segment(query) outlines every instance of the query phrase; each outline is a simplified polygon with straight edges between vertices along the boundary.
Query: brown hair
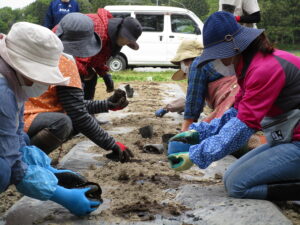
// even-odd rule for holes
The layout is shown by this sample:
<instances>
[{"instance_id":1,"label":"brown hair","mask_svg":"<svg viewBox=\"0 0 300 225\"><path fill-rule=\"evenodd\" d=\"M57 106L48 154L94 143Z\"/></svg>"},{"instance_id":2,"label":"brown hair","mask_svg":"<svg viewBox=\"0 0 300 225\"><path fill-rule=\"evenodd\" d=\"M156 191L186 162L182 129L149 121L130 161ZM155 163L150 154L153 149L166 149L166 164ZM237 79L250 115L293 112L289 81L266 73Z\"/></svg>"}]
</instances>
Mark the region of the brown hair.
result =
<instances>
[{"instance_id":1,"label":"brown hair","mask_svg":"<svg viewBox=\"0 0 300 225\"><path fill-rule=\"evenodd\" d=\"M263 33L256 38L241 54L244 60L244 67L242 70L241 77L240 75L239 79L242 79L245 75L248 68L252 60L252 59L257 52L260 52L264 54L264 55L268 54L272 54L274 52L274 48L273 46L267 37L264 31Z\"/></svg>"},{"instance_id":2,"label":"brown hair","mask_svg":"<svg viewBox=\"0 0 300 225\"><path fill-rule=\"evenodd\" d=\"M256 53L256 52L260 52L264 54L272 54L274 51L274 47L272 44L269 40L264 31L263 33L256 38L242 53L243 56L245 56L249 54L249 52Z\"/></svg>"}]
</instances>

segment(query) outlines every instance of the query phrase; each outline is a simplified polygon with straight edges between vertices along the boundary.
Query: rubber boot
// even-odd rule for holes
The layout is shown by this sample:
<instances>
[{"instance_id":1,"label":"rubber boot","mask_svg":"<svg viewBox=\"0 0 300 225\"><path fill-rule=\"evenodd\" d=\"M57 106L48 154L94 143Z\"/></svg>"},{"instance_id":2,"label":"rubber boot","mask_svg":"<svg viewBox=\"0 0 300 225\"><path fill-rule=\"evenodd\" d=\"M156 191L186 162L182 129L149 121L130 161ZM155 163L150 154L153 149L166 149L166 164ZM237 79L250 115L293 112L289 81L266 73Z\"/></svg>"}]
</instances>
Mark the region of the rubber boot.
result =
<instances>
[{"instance_id":1,"label":"rubber boot","mask_svg":"<svg viewBox=\"0 0 300 225\"><path fill-rule=\"evenodd\" d=\"M268 189L267 200L280 201L299 200L300 200L300 180L299 182L289 183L274 184L268 185Z\"/></svg>"},{"instance_id":2,"label":"rubber boot","mask_svg":"<svg viewBox=\"0 0 300 225\"><path fill-rule=\"evenodd\" d=\"M50 132L48 128L44 128L31 138L30 143L31 145L35 145L36 146L42 150L47 154L51 153L52 151L61 145L62 145L63 141L58 138L53 134Z\"/></svg>"}]
</instances>

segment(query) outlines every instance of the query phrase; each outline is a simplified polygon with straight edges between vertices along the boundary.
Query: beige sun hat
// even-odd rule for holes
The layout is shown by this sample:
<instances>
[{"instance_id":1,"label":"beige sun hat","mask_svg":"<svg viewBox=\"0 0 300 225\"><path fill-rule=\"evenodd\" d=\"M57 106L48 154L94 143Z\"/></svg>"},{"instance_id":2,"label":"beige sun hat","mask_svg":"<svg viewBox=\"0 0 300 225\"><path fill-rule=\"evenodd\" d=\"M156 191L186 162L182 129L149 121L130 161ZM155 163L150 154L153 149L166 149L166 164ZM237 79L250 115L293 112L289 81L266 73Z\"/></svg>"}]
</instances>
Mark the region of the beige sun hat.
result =
<instances>
[{"instance_id":1,"label":"beige sun hat","mask_svg":"<svg viewBox=\"0 0 300 225\"><path fill-rule=\"evenodd\" d=\"M10 66L22 75L32 81L48 85L67 85L69 81L69 78L64 78L58 67L60 57L63 51L63 47L62 43L56 35L50 29L38 25L26 22L19 22L14 24L8 34L3 37L0 41L0 55Z\"/></svg>"},{"instance_id":2,"label":"beige sun hat","mask_svg":"<svg viewBox=\"0 0 300 225\"><path fill-rule=\"evenodd\" d=\"M176 65L180 65L180 62L187 59L194 58L195 58L201 55L203 51L203 44L200 42L196 40L184 39L186 40L183 40L178 48L175 56L171 61L172 63ZM186 74L180 69L174 73L172 77L173 80L181 80L186 79Z\"/></svg>"}]
</instances>

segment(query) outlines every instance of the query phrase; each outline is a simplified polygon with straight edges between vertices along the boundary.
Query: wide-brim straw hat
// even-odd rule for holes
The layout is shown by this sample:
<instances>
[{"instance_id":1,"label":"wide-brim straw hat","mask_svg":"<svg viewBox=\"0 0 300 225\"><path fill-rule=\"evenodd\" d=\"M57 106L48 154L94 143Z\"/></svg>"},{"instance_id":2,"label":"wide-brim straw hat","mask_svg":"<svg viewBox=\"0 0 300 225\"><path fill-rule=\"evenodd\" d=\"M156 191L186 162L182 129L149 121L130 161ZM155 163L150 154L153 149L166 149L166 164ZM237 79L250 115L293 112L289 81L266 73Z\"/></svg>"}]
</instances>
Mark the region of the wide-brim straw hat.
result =
<instances>
[{"instance_id":1,"label":"wide-brim straw hat","mask_svg":"<svg viewBox=\"0 0 300 225\"><path fill-rule=\"evenodd\" d=\"M175 56L171 61L173 64L178 65L179 65L181 61L192 58L195 58L201 55L203 50L203 46L202 43L196 40L194 40L186 39L182 41L178 48ZM186 75L187 76L180 68L179 70L175 72L171 78L173 80L179 81L180 80L186 79Z\"/></svg>"},{"instance_id":2,"label":"wide-brim straw hat","mask_svg":"<svg viewBox=\"0 0 300 225\"><path fill-rule=\"evenodd\" d=\"M208 62L216 59L220 59L229 58L239 54L243 52L258 36L264 32L264 29L258 29L245 27L239 24L231 13L220 11L212 14L207 20L204 25L203 30L203 34L204 50L202 54L199 59L199 66L202 66Z\"/></svg>"},{"instance_id":3,"label":"wide-brim straw hat","mask_svg":"<svg viewBox=\"0 0 300 225\"><path fill-rule=\"evenodd\" d=\"M63 18L60 22L57 27L56 34L61 40L63 44L64 48L64 52L73 56L78 57L84 58L93 56L99 53L102 47L102 43L101 39L98 34L94 30L94 24L91 18L81 13L70 13L63 17Z\"/></svg>"},{"instance_id":4,"label":"wide-brim straw hat","mask_svg":"<svg viewBox=\"0 0 300 225\"><path fill-rule=\"evenodd\" d=\"M63 45L57 36L49 29L38 25L26 22L18 22L13 25L7 36L3 35L4 36L0 41L0 55L12 68L29 80L47 85L67 85L69 81L69 78L64 78L60 71L58 66L60 57L63 51Z\"/></svg>"}]
</instances>

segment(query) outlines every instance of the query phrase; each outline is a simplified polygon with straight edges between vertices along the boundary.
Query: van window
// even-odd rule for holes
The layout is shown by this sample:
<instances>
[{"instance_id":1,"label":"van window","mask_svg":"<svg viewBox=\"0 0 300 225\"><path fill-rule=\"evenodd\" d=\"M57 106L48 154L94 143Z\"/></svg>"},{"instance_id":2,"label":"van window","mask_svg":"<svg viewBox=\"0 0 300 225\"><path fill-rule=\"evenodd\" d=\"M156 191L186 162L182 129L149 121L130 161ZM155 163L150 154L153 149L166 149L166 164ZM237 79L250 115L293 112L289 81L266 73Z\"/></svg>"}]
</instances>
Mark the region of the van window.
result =
<instances>
[{"instance_id":1,"label":"van window","mask_svg":"<svg viewBox=\"0 0 300 225\"><path fill-rule=\"evenodd\" d=\"M119 12L121 13L110 13L114 16L112 17L119 18L123 18L131 16L131 14L129 13L123 13Z\"/></svg>"},{"instance_id":2,"label":"van window","mask_svg":"<svg viewBox=\"0 0 300 225\"><path fill-rule=\"evenodd\" d=\"M144 31L151 32L161 32L163 31L164 23L164 15L160 15L154 14L156 15L146 14L136 14L136 19L140 22L142 26L142 30Z\"/></svg>"},{"instance_id":3,"label":"van window","mask_svg":"<svg viewBox=\"0 0 300 225\"><path fill-rule=\"evenodd\" d=\"M178 33L193 34L197 34L197 30L200 28L197 28L197 24L187 15L176 14L172 14L171 17L171 24L172 32Z\"/></svg>"}]
</instances>

